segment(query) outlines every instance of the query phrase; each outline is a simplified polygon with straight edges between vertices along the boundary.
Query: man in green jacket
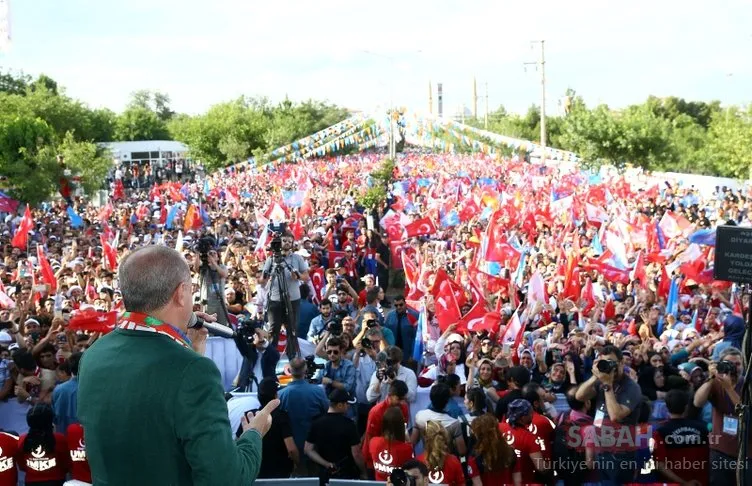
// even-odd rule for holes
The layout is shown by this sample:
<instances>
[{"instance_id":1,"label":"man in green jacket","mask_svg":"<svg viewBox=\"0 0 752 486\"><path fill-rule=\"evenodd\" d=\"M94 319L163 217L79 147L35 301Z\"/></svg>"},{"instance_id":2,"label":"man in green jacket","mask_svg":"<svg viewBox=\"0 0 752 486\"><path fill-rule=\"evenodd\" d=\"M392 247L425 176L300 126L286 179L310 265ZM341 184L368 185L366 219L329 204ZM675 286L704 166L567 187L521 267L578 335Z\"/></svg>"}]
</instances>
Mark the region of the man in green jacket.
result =
<instances>
[{"instance_id":1,"label":"man in green jacket","mask_svg":"<svg viewBox=\"0 0 752 486\"><path fill-rule=\"evenodd\" d=\"M219 371L215 364L203 355L206 343L206 331L187 330L192 311L192 287L190 269L178 251L162 246L147 246L130 253L120 265L118 277L126 312L115 330L101 338L83 354L79 369L78 415L84 430L87 453L94 485L249 485L256 479L262 459L262 438L271 425L271 412L280 402L275 399L255 416L242 419L244 434L234 443ZM209 316L201 315L204 319L215 320Z\"/></svg>"}]
</instances>

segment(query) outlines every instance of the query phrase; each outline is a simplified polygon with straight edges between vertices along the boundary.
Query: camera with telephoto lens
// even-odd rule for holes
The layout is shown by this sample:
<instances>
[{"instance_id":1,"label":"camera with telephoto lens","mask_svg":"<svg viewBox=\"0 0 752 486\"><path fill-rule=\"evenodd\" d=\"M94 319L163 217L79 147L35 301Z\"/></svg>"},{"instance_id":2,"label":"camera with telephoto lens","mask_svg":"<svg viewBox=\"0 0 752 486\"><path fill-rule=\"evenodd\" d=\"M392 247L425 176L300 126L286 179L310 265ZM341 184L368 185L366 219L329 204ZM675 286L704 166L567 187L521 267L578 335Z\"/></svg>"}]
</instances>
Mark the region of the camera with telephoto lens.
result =
<instances>
[{"instance_id":1,"label":"camera with telephoto lens","mask_svg":"<svg viewBox=\"0 0 752 486\"><path fill-rule=\"evenodd\" d=\"M200 261L202 266L208 266L208 256L209 252L216 248L216 241L214 237L210 235L208 235L200 238L197 242L196 248L199 254Z\"/></svg>"},{"instance_id":2,"label":"camera with telephoto lens","mask_svg":"<svg viewBox=\"0 0 752 486\"><path fill-rule=\"evenodd\" d=\"M365 325L369 328L375 327L377 323L376 319L369 319L365 321Z\"/></svg>"},{"instance_id":3,"label":"camera with telephoto lens","mask_svg":"<svg viewBox=\"0 0 752 486\"><path fill-rule=\"evenodd\" d=\"M610 374L618 368L618 363L613 360L599 360L596 365L599 372L606 374Z\"/></svg>"},{"instance_id":4,"label":"camera with telephoto lens","mask_svg":"<svg viewBox=\"0 0 752 486\"><path fill-rule=\"evenodd\" d=\"M416 486L416 482L415 478L407 474L403 469L399 468L394 468L391 473L389 478L389 482L394 486Z\"/></svg>"},{"instance_id":5,"label":"camera with telephoto lens","mask_svg":"<svg viewBox=\"0 0 752 486\"><path fill-rule=\"evenodd\" d=\"M306 373L305 378L310 382L317 382L314 378L318 370L322 370L325 368L325 364L319 364L315 362L315 358L313 355L305 356L306 368Z\"/></svg>"},{"instance_id":6,"label":"camera with telephoto lens","mask_svg":"<svg viewBox=\"0 0 752 486\"><path fill-rule=\"evenodd\" d=\"M365 349L373 349L373 344L371 340L365 337L361 339L361 347Z\"/></svg>"},{"instance_id":7,"label":"camera with telephoto lens","mask_svg":"<svg viewBox=\"0 0 752 486\"><path fill-rule=\"evenodd\" d=\"M346 311L339 310L333 313L330 317L326 324L326 329L330 335L334 336L338 336L342 335L343 331L343 326L342 322L344 318L348 316Z\"/></svg>"},{"instance_id":8,"label":"camera with telephoto lens","mask_svg":"<svg viewBox=\"0 0 752 486\"><path fill-rule=\"evenodd\" d=\"M716 369L716 374L737 375L737 368L735 364L725 360L718 362Z\"/></svg>"}]
</instances>

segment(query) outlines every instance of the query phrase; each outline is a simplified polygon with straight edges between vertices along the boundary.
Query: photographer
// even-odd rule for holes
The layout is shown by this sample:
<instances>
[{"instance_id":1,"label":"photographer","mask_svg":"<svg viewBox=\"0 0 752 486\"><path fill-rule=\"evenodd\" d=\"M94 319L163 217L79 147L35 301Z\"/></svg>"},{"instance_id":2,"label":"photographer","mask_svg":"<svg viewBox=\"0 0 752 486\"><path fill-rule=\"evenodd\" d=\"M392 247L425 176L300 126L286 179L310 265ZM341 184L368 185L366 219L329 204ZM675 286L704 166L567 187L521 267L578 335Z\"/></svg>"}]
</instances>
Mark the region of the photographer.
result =
<instances>
[{"instance_id":1,"label":"photographer","mask_svg":"<svg viewBox=\"0 0 752 486\"><path fill-rule=\"evenodd\" d=\"M280 238L279 254L274 255L266 260L263 269L263 274L265 278L273 277L269 279L268 308L268 321L271 327L272 337L272 345L276 347L282 325L286 325L287 339L288 344L287 351L288 357L292 357L297 350L297 338L295 331L299 319L300 299L300 282L308 281L308 265L302 257L292 252L293 236L286 232ZM284 277L283 282L278 282L272 273L273 265L279 256L277 264L281 265ZM288 303L284 302L280 290L281 285L285 290L289 299L289 309L290 315L286 316L288 309ZM276 244L273 240L272 244L273 250Z\"/></svg>"},{"instance_id":2,"label":"photographer","mask_svg":"<svg viewBox=\"0 0 752 486\"><path fill-rule=\"evenodd\" d=\"M323 299L319 305L320 314L312 320L306 337L308 341L315 343L319 341L321 335L325 329L332 316L332 303L327 299Z\"/></svg>"},{"instance_id":3,"label":"photographer","mask_svg":"<svg viewBox=\"0 0 752 486\"><path fill-rule=\"evenodd\" d=\"M582 384L577 391L576 400L584 401L596 398L596 411L594 421L594 426L599 429L603 426L619 427L637 425L642 397L642 392L639 386L625 373L622 352L619 348L611 345L606 345L592 367L592 377ZM636 462L630 460L634 455L629 452L600 452L597 459L601 465L600 473L602 481L610 481L610 484L624 484L632 481L636 472L633 468L625 467Z\"/></svg>"},{"instance_id":4,"label":"photographer","mask_svg":"<svg viewBox=\"0 0 752 486\"><path fill-rule=\"evenodd\" d=\"M217 322L229 326L224 292L228 273L227 268L219 263L219 257L217 252L215 239L211 236L205 236L198 240L194 262L194 272L198 273L201 285L200 292L201 304L205 313L216 316Z\"/></svg>"},{"instance_id":5,"label":"photographer","mask_svg":"<svg viewBox=\"0 0 752 486\"><path fill-rule=\"evenodd\" d=\"M372 376L367 392L367 398L371 403L376 401L380 402L384 400L387 396L389 385L392 381L397 380L404 381L408 388L407 402L414 403L416 399L417 391L417 378L415 374L412 370L401 365L403 355L402 350L394 346L390 346L385 352L386 358L384 362L379 362L376 373Z\"/></svg>"},{"instance_id":6,"label":"photographer","mask_svg":"<svg viewBox=\"0 0 752 486\"><path fill-rule=\"evenodd\" d=\"M380 324L373 312L368 311L363 313L362 318L362 326L358 335L354 340L355 345L357 348L362 337L369 328L378 329L381 333L383 341L389 346L395 346L395 339L394 335L390 329L382 326Z\"/></svg>"},{"instance_id":7,"label":"photographer","mask_svg":"<svg viewBox=\"0 0 752 486\"><path fill-rule=\"evenodd\" d=\"M703 385L699 387L694 397L694 407L701 408L709 401L712 406L712 430L710 434L710 456L713 467L710 472L710 484L736 484L735 472L739 445L737 434L739 422L735 408L741 401L741 392L743 384L744 360L740 351L733 347L728 347L720 355L718 363L712 363L709 368L709 378ZM747 466L749 466L749 460L752 447L748 447ZM748 482L750 478L750 468L745 466Z\"/></svg>"},{"instance_id":8,"label":"photographer","mask_svg":"<svg viewBox=\"0 0 752 486\"><path fill-rule=\"evenodd\" d=\"M279 351L274 347L269 346L268 332L259 326L251 327L253 338L252 346L248 346L248 355L243 357L243 361L238 378L238 386L241 392L258 392L258 388L259 384L263 379L270 378L276 379L276 367L280 357ZM242 326L241 326L240 335L246 336ZM245 338L250 340L250 335Z\"/></svg>"},{"instance_id":9,"label":"photographer","mask_svg":"<svg viewBox=\"0 0 752 486\"><path fill-rule=\"evenodd\" d=\"M356 370L356 389L355 394L357 401L358 430L360 435L364 434L368 415L372 406L367 397L367 390L369 386L371 378L376 372L377 366L376 359L380 350L382 336L379 330L375 328L372 328L367 330L356 349L353 360L353 364Z\"/></svg>"}]
</instances>

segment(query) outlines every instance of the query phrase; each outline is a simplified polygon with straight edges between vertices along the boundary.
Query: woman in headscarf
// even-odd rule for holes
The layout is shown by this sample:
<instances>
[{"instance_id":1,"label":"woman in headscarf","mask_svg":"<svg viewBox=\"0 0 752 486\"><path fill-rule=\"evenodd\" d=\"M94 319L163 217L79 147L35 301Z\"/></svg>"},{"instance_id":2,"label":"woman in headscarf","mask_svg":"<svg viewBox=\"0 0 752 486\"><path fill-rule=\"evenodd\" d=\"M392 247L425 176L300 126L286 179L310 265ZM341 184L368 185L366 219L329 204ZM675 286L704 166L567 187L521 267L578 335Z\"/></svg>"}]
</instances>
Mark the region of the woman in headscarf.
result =
<instances>
[{"instance_id":1,"label":"woman in headscarf","mask_svg":"<svg viewBox=\"0 0 752 486\"><path fill-rule=\"evenodd\" d=\"M738 349L742 349L742 341L745 330L745 323L743 318L736 315L730 314L724 320L723 333L724 331L724 337L722 341L716 345L713 351L712 357L714 361L718 360L723 350L729 347L734 347Z\"/></svg>"},{"instance_id":2,"label":"woman in headscarf","mask_svg":"<svg viewBox=\"0 0 752 486\"><path fill-rule=\"evenodd\" d=\"M20 437L19 442L20 456L19 469L26 473L25 484L37 486L62 486L69 468L69 459L66 439L62 434L53 432L54 411L50 405L43 403L38 403L28 410L27 417L28 433Z\"/></svg>"}]
</instances>

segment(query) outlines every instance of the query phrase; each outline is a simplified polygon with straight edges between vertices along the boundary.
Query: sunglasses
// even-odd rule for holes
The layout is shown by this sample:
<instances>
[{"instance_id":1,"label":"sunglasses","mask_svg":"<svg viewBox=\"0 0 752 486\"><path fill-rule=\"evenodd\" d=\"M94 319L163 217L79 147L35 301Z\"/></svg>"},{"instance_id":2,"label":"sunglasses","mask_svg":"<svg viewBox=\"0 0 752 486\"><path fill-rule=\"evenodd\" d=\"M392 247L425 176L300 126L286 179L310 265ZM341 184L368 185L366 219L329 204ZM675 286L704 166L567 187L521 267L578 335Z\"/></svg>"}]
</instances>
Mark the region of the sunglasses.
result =
<instances>
[{"instance_id":1,"label":"sunglasses","mask_svg":"<svg viewBox=\"0 0 752 486\"><path fill-rule=\"evenodd\" d=\"M488 346L492 344L492 342L490 341L485 341L480 344L483 346Z\"/></svg>"},{"instance_id":2,"label":"sunglasses","mask_svg":"<svg viewBox=\"0 0 752 486\"><path fill-rule=\"evenodd\" d=\"M328 355L339 355L340 351L338 350L327 350L326 353Z\"/></svg>"}]
</instances>

